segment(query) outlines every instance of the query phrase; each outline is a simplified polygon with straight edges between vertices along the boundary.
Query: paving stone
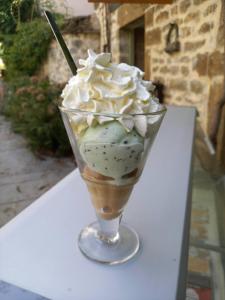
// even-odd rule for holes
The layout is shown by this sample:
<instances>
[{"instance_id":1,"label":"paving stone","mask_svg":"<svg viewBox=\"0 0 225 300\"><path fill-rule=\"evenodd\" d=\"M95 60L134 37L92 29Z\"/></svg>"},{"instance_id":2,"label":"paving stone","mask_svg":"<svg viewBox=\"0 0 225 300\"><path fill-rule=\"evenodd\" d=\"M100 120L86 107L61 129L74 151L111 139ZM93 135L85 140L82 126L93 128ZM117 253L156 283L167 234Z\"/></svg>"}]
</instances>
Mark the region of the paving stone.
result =
<instances>
[{"instance_id":1,"label":"paving stone","mask_svg":"<svg viewBox=\"0 0 225 300\"><path fill-rule=\"evenodd\" d=\"M214 201L214 192L210 187L206 186L204 187L206 188L199 188L194 186L193 189L193 203L195 203L195 202L199 204L195 206L201 205L199 206L204 207L204 202L212 202ZM205 207L207 208L208 203L207 204Z\"/></svg>"},{"instance_id":2,"label":"paving stone","mask_svg":"<svg viewBox=\"0 0 225 300\"><path fill-rule=\"evenodd\" d=\"M21 148L17 149L11 149L7 151L2 151L0 157L0 174L2 174L2 176L7 176L14 174L24 174L36 172L41 171L45 171L54 166L63 167L65 161L65 165L68 160L69 160L71 164L71 166L73 165L74 166L71 159L62 159L60 160L51 158L47 158L43 160L37 158L26 148Z\"/></svg>"},{"instance_id":3,"label":"paving stone","mask_svg":"<svg viewBox=\"0 0 225 300\"><path fill-rule=\"evenodd\" d=\"M23 149L12 149L9 151L2 151L0 157L0 167L1 173L2 175L19 174L23 172L28 172L34 170L37 165L39 165L38 161L27 149L21 148Z\"/></svg>"},{"instance_id":4,"label":"paving stone","mask_svg":"<svg viewBox=\"0 0 225 300\"><path fill-rule=\"evenodd\" d=\"M192 220L193 222L197 222L201 224L208 223L209 219L209 214L207 209L193 209L192 212Z\"/></svg>"},{"instance_id":5,"label":"paving stone","mask_svg":"<svg viewBox=\"0 0 225 300\"><path fill-rule=\"evenodd\" d=\"M25 207L44 193L75 168L75 165L72 158L58 158L48 157L38 158L31 152L27 146L26 140L20 135L13 132L9 121L5 119L5 117L0 115L0 184L0 227L9 220Z\"/></svg>"},{"instance_id":6,"label":"paving stone","mask_svg":"<svg viewBox=\"0 0 225 300\"><path fill-rule=\"evenodd\" d=\"M21 201L14 203L8 202L10 203L2 204L0 206L1 211L0 214L0 227L7 223L7 222L13 218L24 209L34 201L28 200L23 200L25 201Z\"/></svg>"},{"instance_id":7,"label":"paving stone","mask_svg":"<svg viewBox=\"0 0 225 300\"><path fill-rule=\"evenodd\" d=\"M14 183L14 184L18 184L31 181L37 180L42 178L43 181L43 177L48 179L51 178L54 180L58 179L59 180L72 171L73 168L75 168L75 163L73 167L73 162L70 164L66 164L67 160L63 165L61 165L56 162L54 164L45 166L44 164L36 170L34 170L31 174L30 172L26 172L18 174L12 174L9 176L1 176L0 188L2 187L1 186Z\"/></svg>"},{"instance_id":8,"label":"paving stone","mask_svg":"<svg viewBox=\"0 0 225 300\"><path fill-rule=\"evenodd\" d=\"M219 235L219 229L224 222L220 224L218 216L218 199L217 192L218 188L215 180L210 173L202 168L199 160L195 160L194 171L192 206L190 238L190 245L194 246L189 248L188 278L188 282L200 287L211 288L216 299L224 299L220 297L222 295L224 295L224 271L222 261L225 261L220 252L221 246L221 238ZM218 292L221 295L215 296ZM224 198L224 189L223 191L223 200Z\"/></svg>"},{"instance_id":9,"label":"paving stone","mask_svg":"<svg viewBox=\"0 0 225 300\"><path fill-rule=\"evenodd\" d=\"M8 151L12 149L24 148L28 146L27 145L25 141L22 137L18 136L18 138L14 140L15 139L11 140L12 139L8 140L8 139L4 141L1 137L1 134L0 136L1 141L0 146L0 150L1 152L6 151Z\"/></svg>"},{"instance_id":10,"label":"paving stone","mask_svg":"<svg viewBox=\"0 0 225 300\"><path fill-rule=\"evenodd\" d=\"M197 222L191 222L191 229L190 236L192 241L195 240L200 241L204 241L208 240L208 234L207 225L203 226L205 225L200 224Z\"/></svg>"},{"instance_id":11,"label":"paving stone","mask_svg":"<svg viewBox=\"0 0 225 300\"><path fill-rule=\"evenodd\" d=\"M199 257L198 256L194 257L193 256L189 256L188 266L188 270L191 272L195 273L199 273L203 276L210 276L210 262L208 257L208 259Z\"/></svg>"},{"instance_id":12,"label":"paving stone","mask_svg":"<svg viewBox=\"0 0 225 300\"><path fill-rule=\"evenodd\" d=\"M64 172L60 174L49 173L45 174L44 173L40 174L39 178L31 180L28 177L30 175L33 177L34 174L29 174L28 173L27 180L21 181L16 182L12 181L13 183L9 184L5 184L0 187L1 191L0 200L0 204L3 203L22 201L26 199L32 199L34 200L40 196L45 192L51 188L54 184L64 177ZM22 176L16 176L18 177L16 178L20 177Z\"/></svg>"}]
</instances>

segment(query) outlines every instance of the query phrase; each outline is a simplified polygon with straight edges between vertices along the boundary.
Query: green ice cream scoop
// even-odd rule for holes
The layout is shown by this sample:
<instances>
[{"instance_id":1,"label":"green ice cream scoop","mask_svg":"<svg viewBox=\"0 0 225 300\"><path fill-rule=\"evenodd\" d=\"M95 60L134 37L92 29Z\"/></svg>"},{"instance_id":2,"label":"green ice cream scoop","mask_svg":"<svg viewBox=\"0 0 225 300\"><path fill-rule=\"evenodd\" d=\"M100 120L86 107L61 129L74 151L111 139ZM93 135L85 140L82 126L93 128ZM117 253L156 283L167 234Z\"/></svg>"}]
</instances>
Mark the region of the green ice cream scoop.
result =
<instances>
[{"instance_id":1,"label":"green ice cream scoop","mask_svg":"<svg viewBox=\"0 0 225 300\"><path fill-rule=\"evenodd\" d=\"M87 164L89 168L103 175L117 179L137 168L141 158L141 155L144 149L144 138L139 135L135 129L128 133L118 121L113 121L105 124L94 126L96 127L89 127L79 141L80 152L84 160Z\"/></svg>"}]
</instances>

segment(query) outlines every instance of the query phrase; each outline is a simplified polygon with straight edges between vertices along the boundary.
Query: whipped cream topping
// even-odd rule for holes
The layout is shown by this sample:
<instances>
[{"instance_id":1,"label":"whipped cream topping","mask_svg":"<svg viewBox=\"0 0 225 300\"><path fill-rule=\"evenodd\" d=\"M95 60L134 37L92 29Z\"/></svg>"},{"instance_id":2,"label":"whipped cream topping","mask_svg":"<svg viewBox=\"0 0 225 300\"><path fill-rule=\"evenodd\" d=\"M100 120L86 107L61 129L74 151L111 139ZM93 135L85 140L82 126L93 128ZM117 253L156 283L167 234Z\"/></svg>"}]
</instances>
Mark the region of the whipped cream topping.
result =
<instances>
[{"instance_id":1,"label":"whipped cream topping","mask_svg":"<svg viewBox=\"0 0 225 300\"><path fill-rule=\"evenodd\" d=\"M120 122L129 133L134 127L140 135L144 137L146 135L148 120L146 116L142 115L138 116L129 116L129 114L139 114L153 112L157 111L159 106L158 99L151 94L155 88L151 81L147 81L143 80L144 73L136 67L123 63L117 64L111 63L111 54L107 53L96 54L92 50L88 50L88 57L86 60L80 59L79 63L82 67L77 70L77 75L72 77L62 92L63 101L62 106L69 109L78 109L91 112L111 114L124 114L115 120ZM88 127L114 120L116 118L102 115L101 116L90 113L85 115L79 114L72 117L74 127L78 134L82 133ZM152 118L149 118L150 123Z\"/></svg>"}]
</instances>

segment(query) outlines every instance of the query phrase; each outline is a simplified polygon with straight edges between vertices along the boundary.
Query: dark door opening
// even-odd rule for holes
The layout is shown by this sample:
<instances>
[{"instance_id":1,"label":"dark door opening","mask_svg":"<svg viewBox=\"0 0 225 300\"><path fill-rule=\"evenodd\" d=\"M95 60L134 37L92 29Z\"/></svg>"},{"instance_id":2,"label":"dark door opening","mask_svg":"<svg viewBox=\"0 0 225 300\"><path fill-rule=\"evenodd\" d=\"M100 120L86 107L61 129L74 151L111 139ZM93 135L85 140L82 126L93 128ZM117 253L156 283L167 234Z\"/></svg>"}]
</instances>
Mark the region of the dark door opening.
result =
<instances>
[{"instance_id":1,"label":"dark door opening","mask_svg":"<svg viewBox=\"0 0 225 300\"><path fill-rule=\"evenodd\" d=\"M143 71L144 71L144 53L145 53L144 49L145 45L144 38L145 34L144 23L144 17L142 17L127 25L120 30L120 56L122 62L125 62L131 65L137 66L139 68Z\"/></svg>"},{"instance_id":2,"label":"dark door opening","mask_svg":"<svg viewBox=\"0 0 225 300\"><path fill-rule=\"evenodd\" d=\"M138 27L136 28L135 28L133 33L134 37L134 65L139 68L143 71L144 71L144 27Z\"/></svg>"}]
</instances>

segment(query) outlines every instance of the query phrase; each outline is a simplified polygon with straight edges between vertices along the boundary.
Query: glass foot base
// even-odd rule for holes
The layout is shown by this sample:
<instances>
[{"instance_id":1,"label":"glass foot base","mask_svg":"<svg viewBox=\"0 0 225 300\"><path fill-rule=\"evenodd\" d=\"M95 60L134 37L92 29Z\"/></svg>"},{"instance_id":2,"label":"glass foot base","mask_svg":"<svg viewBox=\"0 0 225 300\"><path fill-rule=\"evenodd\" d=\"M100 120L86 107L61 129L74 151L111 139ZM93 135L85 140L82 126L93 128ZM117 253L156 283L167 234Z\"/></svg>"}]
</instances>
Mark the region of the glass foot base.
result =
<instances>
[{"instance_id":1,"label":"glass foot base","mask_svg":"<svg viewBox=\"0 0 225 300\"><path fill-rule=\"evenodd\" d=\"M119 236L117 240L113 243L109 243L105 241L100 239L98 233L100 231L99 222L94 222L82 230L79 236L78 245L82 253L88 258L95 261L106 264L110 264L110 265L123 263L133 258L138 251L140 245L138 236L136 232L132 228L125 224L121 223L119 227Z\"/></svg>"}]
</instances>

